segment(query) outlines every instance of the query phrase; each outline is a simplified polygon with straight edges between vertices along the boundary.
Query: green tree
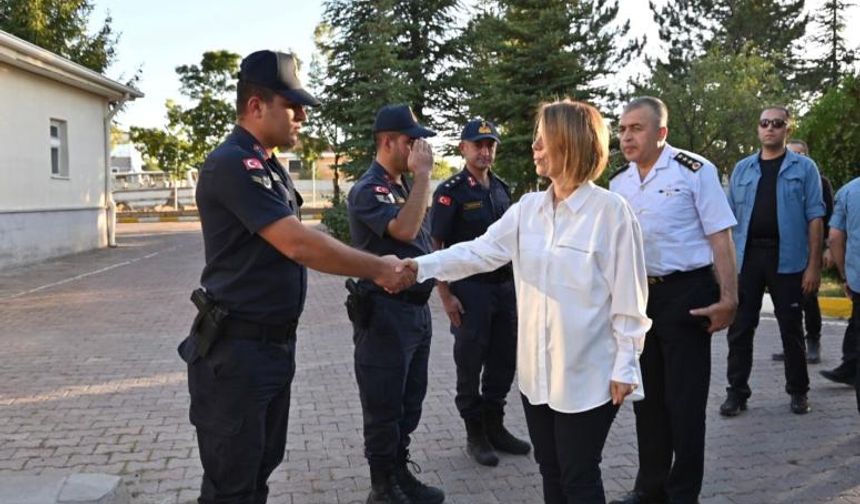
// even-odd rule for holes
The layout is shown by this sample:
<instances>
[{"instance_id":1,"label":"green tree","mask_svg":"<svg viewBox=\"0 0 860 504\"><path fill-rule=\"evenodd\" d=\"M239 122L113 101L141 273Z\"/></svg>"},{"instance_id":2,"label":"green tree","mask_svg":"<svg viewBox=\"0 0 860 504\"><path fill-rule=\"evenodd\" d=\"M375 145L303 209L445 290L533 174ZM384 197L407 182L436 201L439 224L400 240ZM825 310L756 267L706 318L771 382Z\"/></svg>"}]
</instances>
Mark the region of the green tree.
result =
<instances>
[{"instance_id":1,"label":"green tree","mask_svg":"<svg viewBox=\"0 0 860 504\"><path fill-rule=\"evenodd\" d=\"M447 159L439 158L434 161L434 165L431 174L431 179L436 180L445 180L458 172L458 169L450 163Z\"/></svg>"},{"instance_id":2,"label":"green tree","mask_svg":"<svg viewBox=\"0 0 860 504\"><path fill-rule=\"evenodd\" d=\"M843 78L839 85L832 88L823 95L800 121L795 137L805 139L810 147L810 155L817 163L823 173L829 177L835 190L860 174L860 128L854 127L860 114L860 74Z\"/></svg>"},{"instance_id":3,"label":"green tree","mask_svg":"<svg viewBox=\"0 0 860 504\"><path fill-rule=\"evenodd\" d=\"M90 0L0 0L0 29L89 68L102 74L114 60L118 34L115 34L111 25L113 19L108 15L98 31L92 34L88 33L88 21L91 17L94 6Z\"/></svg>"},{"instance_id":4,"label":"green tree","mask_svg":"<svg viewBox=\"0 0 860 504\"><path fill-rule=\"evenodd\" d=\"M785 102L784 90L771 62L747 50L736 53L726 53L715 47L703 57L690 63L687 77L679 80L669 68L657 68L648 85L639 89L639 93L657 96L664 100L669 110L669 141L672 145L701 154L713 162L723 174L728 174L738 160L759 148L756 126L761 109L768 105Z\"/></svg>"},{"instance_id":5,"label":"green tree","mask_svg":"<svg viewBox=\"0 0 860 504\"><path fill-rule=\"evenodd\" d=\"M690 62L702 56L706 50L705 46L711 35L718 28L718 19L716 5L720 0L670 0L658 3L653 0L649 0L649 5L658 27L659 39L665 45L666 55L662 62L651 61L651 66L660 66L676 74L680 74L687 70Z\"/></svg>"},{"instance_id":6,"label":"green tree","mask_svg":"<svg viewBox=\"0 0 860 504\"><path fill-rule=\"evenodd\" d=\"M234 101L236 88L235 76L238 71L239 55L223 50L203 53L200 65L183 65L176 68L181 84L180 93L190 100L190 105L185 107L171 100L166 101L167 126L163 129L131 127L131 139L148 159L156 162L161 169L170 173L173 177L180 178L190 167L200 167L210 151L221 143L235 121Z\"/></svg>"},{"instance_id":7,"label":"green tree","mask_svg":"<svg viewBox=\"0 0 860 504\"><path fill-rule=\"evenodd\" d=\"M608 78L639 52L641 47L636 40L622 46L619 41L625 39L629 25L617 23L618 6L616 1L516 0L497 0L484 7L467 26L458 42L460 65L453 73L449 86L459 105L452 117L459 125L470 116L480 116L499 124L502 142L494 169L513 186L516 195L535 187L537 179L531 157L535 112L540 103L566 96L591 102L608 103L613 96L607 86Z\"/></svg>"},{"instance_id":8,"label":"green tree","mask_svg":"<svg viewBox=\"0 0 860 504\"><path fill-rule=\"evenodd\" d=\"M826 0L822 6L814 12L812 19L814 28L809 40L809 45L816 46L823 49L819 57L807 60L803 78L806 89L823 92L837 85L844 77L850 73L856 60L856 54L848 45L845 35L845 11L855 3L847 0Z\"/></svg>"}]
</instances>

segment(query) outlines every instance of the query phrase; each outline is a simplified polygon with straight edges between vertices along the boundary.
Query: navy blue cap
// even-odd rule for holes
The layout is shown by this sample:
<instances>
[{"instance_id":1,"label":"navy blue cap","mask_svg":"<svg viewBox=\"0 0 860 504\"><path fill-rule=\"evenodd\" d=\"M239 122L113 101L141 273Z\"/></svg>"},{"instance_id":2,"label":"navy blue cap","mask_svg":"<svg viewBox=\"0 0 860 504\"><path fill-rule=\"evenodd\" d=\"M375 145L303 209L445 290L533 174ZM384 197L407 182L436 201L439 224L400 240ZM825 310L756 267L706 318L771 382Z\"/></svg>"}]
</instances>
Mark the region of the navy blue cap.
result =
<instances>
[{"instance_id":1,"label":"navy blue cap","mask_svg":"<svg viewBox=\"0 0 860 504\"><path fill-rule=\"evenodd\" d=\"M377 113L373 129L373 133L382 132L398 132L406 135L412 138L423 138L435 136L436 132L420 125L410 107L404 104L382 106Z\"/></svg>"},{"instance_id":2,"label":"navy blue cap","mask_svg":"<svg viewBox=\"0 0 860 504\"><path fill-rule=\"evenodd\" d=\"M473 142L485 139L493 139L496 143L500 143L500 138L495 125L488 121L481 119L473 119L466 124L461 134L461 140L471 141Z\"/></svg>"},{"instance_id":3,"label":"navy blue cap","mask_svg":"<svg viewBox=\"0 0 860 504\"><path fill-rule=\"evenodd\" d=\"M268 50L262 50L252 53L243 59L240 66L239 79L274 91L296 104L311 106L320 106L320 102L303 88L298 75L298 62L293 54L277 52Z\"/></svg>"}]
</instances>

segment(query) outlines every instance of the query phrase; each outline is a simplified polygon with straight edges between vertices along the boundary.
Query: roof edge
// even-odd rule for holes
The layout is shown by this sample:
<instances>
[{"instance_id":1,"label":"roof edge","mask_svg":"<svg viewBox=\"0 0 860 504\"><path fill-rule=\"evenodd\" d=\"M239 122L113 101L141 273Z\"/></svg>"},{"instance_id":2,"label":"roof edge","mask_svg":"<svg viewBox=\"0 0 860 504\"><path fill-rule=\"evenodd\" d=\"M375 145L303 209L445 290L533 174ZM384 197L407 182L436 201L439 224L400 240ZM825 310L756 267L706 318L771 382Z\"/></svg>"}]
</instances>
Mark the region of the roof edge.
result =
<instances>
[{"instance_id":1,"label":"roof edge","mask_svg":"<svg viewBox=\"0 0 860 504\"><path fill-rule=\"evenodd\" d=\"M106 77L101 74L6 32L0 29L0 61L29 72L35 73L59 82L97 94L112 100L143 98L144 94L136 88L122 84Z\"/></svg>"}]
</instances>

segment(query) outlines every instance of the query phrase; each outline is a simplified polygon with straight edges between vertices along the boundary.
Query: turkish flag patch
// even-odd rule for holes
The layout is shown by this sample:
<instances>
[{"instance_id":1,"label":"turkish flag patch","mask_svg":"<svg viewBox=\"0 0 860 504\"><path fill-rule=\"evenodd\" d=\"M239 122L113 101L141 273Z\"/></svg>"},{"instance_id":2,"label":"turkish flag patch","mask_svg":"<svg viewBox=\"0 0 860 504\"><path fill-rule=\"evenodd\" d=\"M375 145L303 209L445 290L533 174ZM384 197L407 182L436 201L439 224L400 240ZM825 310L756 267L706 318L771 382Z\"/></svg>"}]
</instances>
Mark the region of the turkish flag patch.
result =
<instances>
[{"instance_id":1,"label":"turkish flag patch","mask_svg":"<svg viewBox=\"0 0 860 504\"><path fill-rule=\"evenodd\" d=\"M377 193L385 194L389 194L390 190L386 187L382 186L374 186L374 191Z\"/></svg>"},{"instance_id":2,"label":"turkish flag patch","mask_svg":"<svg viewBox=\"0 0 860 504\"><path fill-rule=\"evenodd\" d=\"M451 198L450 197L445 195L441 195L438 199L438 203L445 206L450 206L452 202Z\"/></svg>"},{"instance_id":3,"label":"turkish flag patch","mask_svg":"<svg viewBox=\"0 0 860 504\"><path fill-rule=\"evenodd\" d=\"M258 159L254 158L247 158L243 160L244 167L245 165L246 170L262 170L263 168L262 162Z\"/></svg>"}]
</instances>

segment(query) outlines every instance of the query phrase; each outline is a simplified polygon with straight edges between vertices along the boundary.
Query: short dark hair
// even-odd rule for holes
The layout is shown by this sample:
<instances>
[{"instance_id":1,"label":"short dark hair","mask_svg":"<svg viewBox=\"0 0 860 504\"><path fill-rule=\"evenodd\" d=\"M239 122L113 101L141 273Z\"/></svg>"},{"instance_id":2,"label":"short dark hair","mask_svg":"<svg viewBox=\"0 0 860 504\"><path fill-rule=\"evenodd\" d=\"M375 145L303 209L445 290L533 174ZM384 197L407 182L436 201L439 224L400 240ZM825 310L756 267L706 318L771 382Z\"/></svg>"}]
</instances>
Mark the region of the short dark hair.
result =
<instances>
[{"instance_id":1,"label":"short dark hair","mask_svg":"<svg viewBox=\"0 0 860 504\"><path fill-rule=\"evenodd\" d=\"M663 127L667 126L668 120L668 110L664 102L659 98L651 96L643 96L632 99L624 108L623 113L626 113L632 110L644 107L650 108L658 119L658 127Z\"/></svg>"},{"instance_id":2,"label":"short dark hair","mask_svg":"<svg viewBox=\"0 0 860 504\"><path fill-rule=\"evenodd\" d=\"M801 145L807 153L809 152L809 148L807 143L803 140L799 139L792 139L788 141L788 144L792 144Z\"/></svg>"},{"instance_id":3,"label":"short dark hair","mask_svg":"<svg viewBox=\"0 0 860 504\"><path fill-rule=\"evenodd\" d=\"M773 106L768 106L762 109L762 113L768 110L778 110L783 112L787 121L791 119L791 112L786 106L782 105L771 105Z\"/></svg>"},{"instance_id":4,"label":"short dark hair","mask_svg":"<svg viewBox=\"0 0 860 504\"><path fill-rule=\"evenodd\" d=\"M237 117L241 117L245 114L248 101L255 96L259 97L264 103L270 103L274 98L276 94L273 90L244 80L237 81L237 94L236 105Z\"/></svg>"}]
</instances>

